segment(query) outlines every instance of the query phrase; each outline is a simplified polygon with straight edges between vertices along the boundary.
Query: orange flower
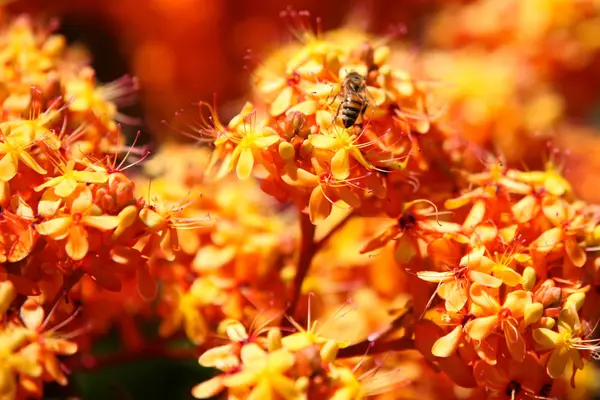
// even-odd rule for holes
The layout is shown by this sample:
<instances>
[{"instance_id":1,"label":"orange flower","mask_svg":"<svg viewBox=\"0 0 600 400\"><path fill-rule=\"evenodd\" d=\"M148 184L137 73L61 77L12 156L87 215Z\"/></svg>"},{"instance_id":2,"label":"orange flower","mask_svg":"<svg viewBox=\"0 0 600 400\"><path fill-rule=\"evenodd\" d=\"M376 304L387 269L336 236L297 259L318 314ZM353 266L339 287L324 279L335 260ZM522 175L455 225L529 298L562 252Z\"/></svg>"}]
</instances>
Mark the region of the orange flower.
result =
<instances>
[{"instance_id":1,"label":"orange flower","mask_svg":"<svg viewBox=\"0 0 600 400\"><path fill-rule=\"evenodd\" d=\"M93 228L103 231L109 231L115 229L119 224L120 220L118 216L102 215L102 211L92 203L92 194L89 188L82 187L72 194L68 207L69 213L61 213L51 219L36 225L35 228L41 235L48 236L55 240L59 240L66 239L65 249L70 258L74 260L82 260L86 255L89 249L88 232L85 227Z\"/></svg>"},{"instance_id":2,"label":"orange flower","mask_svg":"<svg viewBox=\"0 0 600 400\"><path fill-rule=\"evenodd\" d=\"M502 285L502 280L492 276L491 274L493 266L481 262L483 249L475 250L457 260L459 249L457 244L444 239L437 239L430 243L427 250L431 257L435 257L438 263L442 263L449 271L440 272L436 271L421 271L416 273L420 279L430 282L438 283L437 294L445 300L446 310L450 312L457 312L463 309L469 298L469 287L472 282L488 287L497 288Z\"/></svg>"},{"instance_id":3,"label":"orange flower","mask_svg":"<svg viewBox=\"0 0 600 400\"><path fill-rule=\"evenodd\" d=\"M79 171L75 170L75 161L70 160L65 164L58 164L56 168L60 171L62 175L54 177L35 188L35 191L40 191L47 188L53 188L55 194L63 198L69 197L75 190L77 188L79 183L105 183L108 179L108 174L96 171Z\"/></svg>"},{"instance_id":4,"label":"orange flower","mask_svg":"<svg viewBox=\"0 0 600 400\"><path fill-rule=\"evenodd\" d=\"M577 242L577 236L582 234L587 222L583 215L562 199L548 196L542 202L542 210L545 216L554 226L554 227L544 232L536 239L531 244L531 249L541 254L545 255L560 247L564 247L564 251L571 262L577 267L581 267L585 264L587 257L585 252L581 245Z\"/></svg>"},{"instance_id":5,"label":"orange flower","mask_svg":"<svg viewBox=\"0 0 600 400\"><path fill-rule=\"evenodd\" d=\"M506 343L513 358L518 361L522 361L525 357L526 345L522 332L520 332L520 320L524 318L527 307L532 303L532 294L523 290L519 290L509 293L502 305L479 284L475 283L471 286L470 293L470 297L474 304L480 308L481 314L477 312L478 317L470 321L465 326L465 331L473 340L482 341L495 331L496 328L499 324L505 336Z\"/></svg>"},{"instance_id":6,"label":"orange flower","mask_svg":"<svg viewBox=\"0 0 600 400\"><path fill-rule=\"evenodd\" d=\"M20 161L39 174L45 174L48 172L39 165L37 161L28 153L28 149L34 144L28 137L14 133L4 136L0 145L0 154L5 154L0 161L0 180L5 181L10 181L17 173L19 162Z\"/></svg>"}]
</instances>

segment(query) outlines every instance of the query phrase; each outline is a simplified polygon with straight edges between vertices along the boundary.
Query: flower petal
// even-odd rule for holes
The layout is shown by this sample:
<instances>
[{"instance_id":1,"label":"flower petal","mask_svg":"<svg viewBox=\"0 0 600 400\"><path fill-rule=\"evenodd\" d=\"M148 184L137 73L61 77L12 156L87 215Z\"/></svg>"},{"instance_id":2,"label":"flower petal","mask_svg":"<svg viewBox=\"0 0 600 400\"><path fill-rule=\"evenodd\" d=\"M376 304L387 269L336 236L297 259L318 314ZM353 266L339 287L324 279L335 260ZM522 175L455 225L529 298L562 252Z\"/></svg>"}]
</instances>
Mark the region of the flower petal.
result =
<instances>
[{"instance_id":1,"label":"flower petal","mask_svg":"<svg viewBox=\"0 0 600 400\"><path fill-rule=\"evenodd\" d=\"M454 354L460 343L462 336L463 329L461 325L454 328L451 332L444 336L440 338L434 343L431 351L434 356L443 358L448 357Z\"/></svg>"},{"instance_id":2,"label":"flower petal","mask_svg":"<svg viewBox=\"0 0 600 400\"><path fill-rule=\"evenodd\" d=\"M210 398L215 396L224 390L223 379L220 375L213 378L205 381L193 387L192 392L192 397L199 399L205 399Z\"/></svg>"},{"instance_id":3,"label":"flower petal","mask_svg":"<svg viewBox=\"0 0 600 400\"><path fill-rule=\"evenodd\" d=\"M120 218L117 216L84 216L82 219L82 223L88 226L93 227L102 231L108 231L114 229L118 226L120 222Z\"/></svg>"},{"instance_id":4,"label":"flower petal","mask_svg":"<svg viewBox=\"0 0 600 400\"><path fill-rule=\"evenodd\" d=\"M72 225L65 245L65 249L70 258L74 260L80 260L84 258L87 253L89 248L89 244L87 238L87 232L81 226L77 225Z\"/></svg>"},{"instance_id":5,"label":"flower petal","mask_svg":"<svg viewBox=\"0 0 600 400\"><path fill-rule=\"evenodd\" d=\"M332 205L330 201L326 197L323 192L322 186L316 186L313 190L310 197L309 202L309 216L312 223L316 225L326 219L331 213L332 209Z\"/></svg>"},{"instance_id":6,"label":"flower petal","mask_svg":"<svg viewBox=\"0 0 600 400\"><path fill-rule=\"evenodd\" d=\"M333 177L337 180L344 180L348 178L350 174L350 159L348 153L346 149L339 149L334 155L331 160L331 172Z\"/></svg>"},{"instance_id":7,"label":"flower petal","mask_svg":"<svg viewBox=\"0 0 600 400\"><path fill-rule=\"evenodd\" d=\"M567 366L569 359L569 353L567 348L561 345L552 352L548 361L547 368L547 372L550 377L554 379L560 378L563 374Z\"/></svg>"},{"instance_id":8,"label":"flower petal","mask_svg":"<svg viewBox=\"0 0 600 400\"><path fill-rule=\"evenodd\" d=\"M247 179L250 177L254 164L254 159L253 154L251 149L247 148L243 148L240 153L240 155L237 161L236 172L238 179L243 180Z\"/></svg>"},{"instance_id":9,"label":"flower petal","mask_svg":"<svg viewBox=\"0 0 600 400\"><path fill-rule=\"evenodd\" d=\"M468 322L465 326L465 331L472 339L477 340L483 340L489 336L494 330L498 322L498 315L492 315L492 316L476 318Z\"/></svg>"}]
</instances>

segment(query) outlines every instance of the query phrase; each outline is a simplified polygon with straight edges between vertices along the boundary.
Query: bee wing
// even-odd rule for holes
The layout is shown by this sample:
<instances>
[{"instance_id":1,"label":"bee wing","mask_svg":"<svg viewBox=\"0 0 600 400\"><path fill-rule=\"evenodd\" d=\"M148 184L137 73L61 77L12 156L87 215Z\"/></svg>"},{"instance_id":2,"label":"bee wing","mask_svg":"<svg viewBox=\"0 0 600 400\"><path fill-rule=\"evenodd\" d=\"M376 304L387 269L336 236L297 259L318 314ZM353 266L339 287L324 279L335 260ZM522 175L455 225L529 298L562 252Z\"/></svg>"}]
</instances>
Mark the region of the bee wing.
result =
<instances>
[{"instance_id":1,"label":"bee wing","mask_svg":"<svg viewBox=\"0 0 600 400\"><path fill-rule=\"evenodd\" d=\"M385 103L386 99L386 95L383 89L378 88L371 86L366 86L364 91L366 100L368 104L373 110L378 107Z\"/></svg>"}]
</instances>

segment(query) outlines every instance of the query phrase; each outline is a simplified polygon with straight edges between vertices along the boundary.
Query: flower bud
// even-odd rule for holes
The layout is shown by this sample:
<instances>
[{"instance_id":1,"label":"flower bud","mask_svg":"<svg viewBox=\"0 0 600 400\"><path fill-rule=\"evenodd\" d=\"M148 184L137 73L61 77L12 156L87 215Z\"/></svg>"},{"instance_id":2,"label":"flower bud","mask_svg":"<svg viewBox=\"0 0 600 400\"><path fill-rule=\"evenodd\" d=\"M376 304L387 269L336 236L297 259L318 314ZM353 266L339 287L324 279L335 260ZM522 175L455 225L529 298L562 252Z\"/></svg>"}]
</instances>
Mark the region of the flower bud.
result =
<instances>
[{"instance_id":1,"label":"flower bud","mask_svg":"<svg viewBox=\"0 0 600 400\"><path fill-rule=\"evenodd\" d=\"M548 279L536 290L533 297L533 301L540 303L546 308L550 307L555 306L560 303L562 293L561 292L560 288L555 287L554 280Z\"/></svg>"},{"instance_id":2,"label":"flower bud","mask_svg":"<svg viewBox=\"0 0 600 400\"><path fill-rule=\"evenodd\" d=\"M276 327L269 329L267 336L267 344L269 352L272 352L281 348L282 346L282 335L280 329Z\"/></svg>"},{"instance_id":3,"label":"flower bud","mask_svg":"<svg viewBox=\"0 0 600 400\"><path fill-rule=\"evenodd\" d=\"M302 138L306 138L308 136L309 128L306 123L306 115L303 113L298 111L287 113L284 124L284 134L287 139L290 140L295 136L298 136Z\"/></svg>"},{"instance_id":4,"label":"flower bud","mask_svg":"<svg viewBox=\"0 0 600 400\"><path fill-rule=\"evenodd\" d=\"M552 329L555 325L555 323L556 323L554 319L549 317L542 317L540 320L540 325L548 329Z\"/></svg>"},{"instance_id":5,"label":"flower bud","mask_svg":"<svg viewBox=\"0 0 600 400\"><path fill-rule=\"evenodd\" d=\"M310 383L309 378L305 376L300 376L295 382L295 386L298 390L298 391L302 393L307 391L309 387Z\"/></svg>"},{"instance_id":6,"label":"flower bud","mask_svg":"<svg viewBox=\"0 0 600 400\"><path fill-rule=\"evenodd\" d=\"M16 297L16 292L13 284L9 281L0 282L0 318L7 312L9 308L11 303Z\"/></svg>"},{"instance_id":7,"label":"flower bud","mask_svg":"<svg viewBox=\"0 0 600 400\"><path fill-rule=\"evenodd\" d=\"M593 243L600 243L600 224L594 227L592 231L592 239Z\"/></svg>"},{"instance_id":8,"label":"flower bud","mask_svg":"<svg viewBox=\"0 0 600 400\"><path fill-rule=\"evenodd\" d=\"M524 322L525 326L530 325L539 321L542 316L544 307L541 303L532 303L525 306L524 315Z\"/></svg>"},{"instance_id":9,"label":"flower bud","mask_svg":"<svg viewBox=\"0 0 600 400\"><path fill-rule=\"evenodd\" d=\"M524 290L528 291L532 291L535 285L536 281L536 273L534 268L530 267L526 267L523 272L522 277L522 286Z\"/></svg>"},{"instance_id":10,"label":"flower bud","mask_svg":"<svg viewBox=\"0 0 600 400\"><path fill-rule=\"evenodd\" d=\"M574 293L569 296L565 302L564 307L565 308L569 307L573 304L578 312L579 311L583 305L585 300L585 293L580 291Z\"/></svg>"},{"instance_id":11,"label":"flower bud","mask_svg":"<svg viewBox=\"0 0 600 400\"><path fill-rule=\"evenodd\" d=\"M287 161L293 160L295 156L295 149L293 145L291 143L287 142L281 142L278 149L279 153L279 154L282 158L283 159Z\"/></svg>"},{"instance_id":12,"label":"flower bud","mask_svg":"<svg viewBox=\"0 0 600 400\"><path fill-rule=\"evenodd\" d=\"M314 146L308 140L304 140L300 147L300 156L304 159L310 159Z\"/></svg>"},{"instance_id":13,"label":"flower bud","mask_svg":"<svg viewBox=\"0 0 600 400\"><path fill-rule=\"evenodd\" d=\"M324 363L328 363L333 362L336 358L339 348L339 347L335 341L331 340L330 340L325 343L320 352L320 354L321 358Z\"/></svg>"}]
</instances>

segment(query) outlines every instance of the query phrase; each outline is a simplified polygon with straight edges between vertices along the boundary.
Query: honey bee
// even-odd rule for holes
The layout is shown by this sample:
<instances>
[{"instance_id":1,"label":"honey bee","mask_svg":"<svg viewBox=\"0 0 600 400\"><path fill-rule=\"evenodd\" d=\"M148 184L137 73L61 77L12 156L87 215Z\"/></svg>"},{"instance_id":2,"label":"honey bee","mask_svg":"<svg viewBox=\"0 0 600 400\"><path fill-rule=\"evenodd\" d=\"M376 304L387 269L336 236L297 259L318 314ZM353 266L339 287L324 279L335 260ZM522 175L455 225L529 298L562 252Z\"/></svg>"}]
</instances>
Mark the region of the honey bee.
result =
<instances>
[{"instance_id":1,"label":"honey bee","mask_svg":"<svg viewBox=\"0 0 600 400\"><path fill-rule=\"evenodd\" d=\"M341 109L341 116L342 122L345 128L350 128L355 124L358 118L364 114L368 105L365 78L355 71L349 73L344 80L342 86L342 90L335 96L342 95L343 99L338 107L335 118L337 118Z\"/></svg>"}]
</instances>

